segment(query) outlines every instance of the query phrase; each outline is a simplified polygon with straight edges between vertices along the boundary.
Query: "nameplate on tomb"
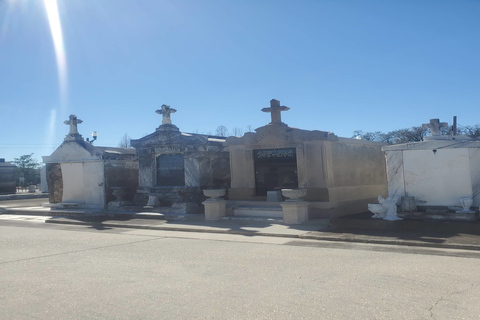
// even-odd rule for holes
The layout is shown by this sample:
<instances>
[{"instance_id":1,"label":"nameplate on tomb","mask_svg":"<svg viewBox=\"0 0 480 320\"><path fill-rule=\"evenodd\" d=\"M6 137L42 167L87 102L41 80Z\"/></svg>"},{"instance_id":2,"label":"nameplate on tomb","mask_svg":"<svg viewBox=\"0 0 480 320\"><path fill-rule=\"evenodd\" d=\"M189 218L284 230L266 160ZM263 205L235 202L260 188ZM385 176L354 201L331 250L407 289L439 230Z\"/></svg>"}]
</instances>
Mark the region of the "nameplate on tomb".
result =
<instances>
[{"instance_id":1,"label":"nameplate on tomb","mask_svg":"<svg viewBox=\"0 0 480 320\"><path fill-rule=\"evenodd\" d=\"M282 149L270 149L254 150L254 156L255 160L274 159L278 159L295 158L296 156L296 149L294 148L284 148Z\"/></svg>"},{"instance_id":2,"label":"nameplate on tomb","mask_svg":"<svg viewBox=\"0 0 480 320\"><path fill-rule=\"evenodd\" d=\"M184 151L185 149L184 147L174 146L176 147L167 146L163 146L161 147L157 147L156 146L155 151L157 154L164 153L179 153Z\"/></svg>"},{"instance_id":3,"label":"nameplate on tomb","mask_svg":"<svg viewBox=\"0 0 480 320\"><path fill-rule=\"evenodd\" d=\"M177 154L163 154L158 156L157 161L157 186L185 186L184 163L184 155L180 153Z\"/></svg>"}]
</instances>

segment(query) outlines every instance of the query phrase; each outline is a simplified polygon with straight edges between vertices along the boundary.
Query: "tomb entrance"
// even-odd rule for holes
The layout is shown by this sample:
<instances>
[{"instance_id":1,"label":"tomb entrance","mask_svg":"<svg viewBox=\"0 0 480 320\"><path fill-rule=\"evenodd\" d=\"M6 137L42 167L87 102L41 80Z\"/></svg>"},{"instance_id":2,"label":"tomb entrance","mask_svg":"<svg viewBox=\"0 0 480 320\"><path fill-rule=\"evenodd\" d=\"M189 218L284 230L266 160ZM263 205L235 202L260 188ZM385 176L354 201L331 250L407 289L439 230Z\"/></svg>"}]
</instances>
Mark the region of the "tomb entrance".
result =
<instances>
[{"instance_id":1,"label":"tomb entrance","mask_svg":"<svg viewBox=\"0 0 480 320\"><path fill-rule=\"evenodd\" d=\"M283 188L298 188L298 182L297 167L296 148L282 148L280 149L264 149L254 150L255 184L256 196L266 196L268 191L279 191Z\"/></svg>"}]
</instances>

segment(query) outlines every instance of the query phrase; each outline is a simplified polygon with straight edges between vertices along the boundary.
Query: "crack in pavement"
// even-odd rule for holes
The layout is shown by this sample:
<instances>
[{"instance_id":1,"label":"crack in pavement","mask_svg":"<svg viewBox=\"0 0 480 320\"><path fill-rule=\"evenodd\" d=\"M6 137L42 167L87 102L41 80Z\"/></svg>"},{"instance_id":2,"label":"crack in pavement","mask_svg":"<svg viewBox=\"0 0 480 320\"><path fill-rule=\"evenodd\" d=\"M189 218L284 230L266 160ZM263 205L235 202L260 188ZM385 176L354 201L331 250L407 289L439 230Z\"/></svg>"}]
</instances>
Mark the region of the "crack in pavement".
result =
<instances>
[{"instance_id":1,"label":"crack in pavement","mask_svg":"<svg viewBox=\"0 0 480 320\"><path fill-rule=\"evenodd\" d=\"M462 294L472 290L473 288L477 283L475 282L471 284L469 288L462 290L453 292L445 296L443 296L436 301L428 310L430 313L430 318L435 319L436 319L434 315L433 309L440 303L443 301L447 300L450 297L457 294Z\"/></svg>"},{"instance_id":2,"label":"crack in pavement","mask_svg":"<svg viewBox=\"0 0 480 320\"><path fill-rule=\"evenodd\" d=\"M148 239L137 241L127 242L125 243L112 245L95 247L86 249L76 250L71 251L45 255L27 258L14 260L10 261L0 262L0 265L3 265L11 263L33 260L42 258L58 256L67 254L83 252L94 250L123 246L123 245L141 243L158 240L161 239L165 239L165 237L156 237L153 239Z\"/></svg>"}]
</instances>

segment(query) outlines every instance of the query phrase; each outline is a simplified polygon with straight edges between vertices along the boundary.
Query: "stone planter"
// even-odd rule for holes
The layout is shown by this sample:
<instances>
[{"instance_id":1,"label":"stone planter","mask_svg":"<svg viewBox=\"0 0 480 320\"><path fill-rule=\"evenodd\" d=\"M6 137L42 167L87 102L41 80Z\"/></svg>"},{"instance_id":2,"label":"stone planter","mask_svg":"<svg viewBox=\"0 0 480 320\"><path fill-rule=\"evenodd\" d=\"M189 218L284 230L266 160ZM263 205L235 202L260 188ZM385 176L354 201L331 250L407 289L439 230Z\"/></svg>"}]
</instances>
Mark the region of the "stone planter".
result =
<instances>
[{"instance_id":1,"label":"stone planter","mask_svg":"<svg viewBox=\"0 0 480 320\"><path fill-rule=\"evenodd\" d=\"M220 198L225 195L226 191L226 189L204 189L203 192L204 195L210 199L205 200L207 201L211 201L224 200Z\"/></svg>"},{"instance_id":2,"label":"stone planter","mask_svg":"<svg viewBox=\"0 0 480 320\"><path fill-rule=\"evenodd\" d=\"M474 213L475 211L470 210L471 207L473 203L473 199L469 197L463 197L461 198L460 199L460 203L463 208L462 210L458 211L455 212L457 213Z\"/></svg>"},{"instance_id":3,"label":"stone planter","mask_svg":"<svg viewBox=\"0 0 480 320\"><path fill-rule=\"evenodd\" d=\"M285 201L293 202L304 201L300 199L305 196L306 196L307 190L305 189L281 189L282 195L287 198L289 198Z\"/></svg>"},{"instance_id":4,"label":"stone planter","mask_svg":"<svg viewBox=\"0 0 480 320\"><path fill-rule=\"evenodd\" d=\"M204 195L210 198L203 202L205 210L205 220L218 220L225 216L226 212L226 201L220 198L226 194L226 189L204 189L203 192Z\"/></svg>"}]
</instances>

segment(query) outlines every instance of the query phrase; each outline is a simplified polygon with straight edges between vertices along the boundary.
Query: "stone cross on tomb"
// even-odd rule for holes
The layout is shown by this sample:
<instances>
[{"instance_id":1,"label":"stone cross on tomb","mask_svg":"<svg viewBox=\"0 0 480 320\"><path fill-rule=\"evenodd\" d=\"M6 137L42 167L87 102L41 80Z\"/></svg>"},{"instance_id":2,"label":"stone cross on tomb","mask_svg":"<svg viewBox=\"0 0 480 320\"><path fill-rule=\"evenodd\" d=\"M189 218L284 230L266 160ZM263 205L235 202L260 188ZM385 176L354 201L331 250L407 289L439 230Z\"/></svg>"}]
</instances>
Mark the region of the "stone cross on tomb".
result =
<instances>
[{"instance_id":1,"label":"stone cross on tomb","mask_svg":"<svg viewBox=\"0 0 480 320\"><path fill-rule=\"evenodd\" d=\"M291 108L284 106L280 106L280 101L273 99L270 102L270 107L261 109L261 111L266 112L270 112L271 114L271 123L269 124L280 124L282 123L281 118L281 112L283 111L287 111Z\"/></svg>"},{"instance_id":2,"label":"stone cross on tomb","mask_svg":"<svg viewBox=\"0 0 480 320\"><path fill-rule=\"evenodd\" d=\"M429 128L432 136L437 136L441 134L441 128L446 127L448 127L448 123L446 122L439 122L439 119L430 119L430 122L427 124L422 124L422 128Z\"/></svg>"},{"instance_id":3,"label":"stone cross on tomb","mask_svg":"<svg viewBox=\"0 0 480 320\"><path fill-rule=\"evenodd\" d=\"M170 106L163 104L165 105L162 105L160 110L156 110L157 115L158 114L160 114L163 116L162 123L163 124L172 124L171 117L171 113L175 113L177 110L170 107Z\"/></svg>"},{"instance_id":4,"label":"stone cross on tomb","mask_svg":"<svg viewBox=\"0 0 480 320\"><path fill-rule=\"evenodd\" d=\"M77 118L77 116L72 114L72 115L69 116L69 120L64 121L64 124L69 125L70 127L69 135L79 135L78 129L77 128L77 124L81 124L83 121Z\"/></svg>"}]
</instances>

